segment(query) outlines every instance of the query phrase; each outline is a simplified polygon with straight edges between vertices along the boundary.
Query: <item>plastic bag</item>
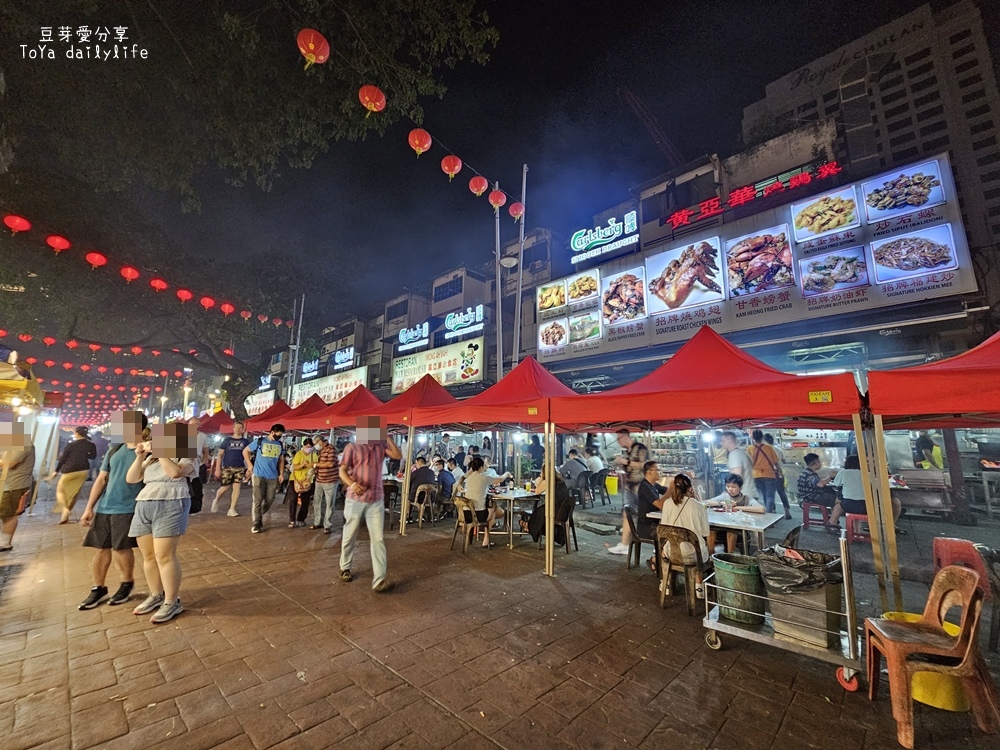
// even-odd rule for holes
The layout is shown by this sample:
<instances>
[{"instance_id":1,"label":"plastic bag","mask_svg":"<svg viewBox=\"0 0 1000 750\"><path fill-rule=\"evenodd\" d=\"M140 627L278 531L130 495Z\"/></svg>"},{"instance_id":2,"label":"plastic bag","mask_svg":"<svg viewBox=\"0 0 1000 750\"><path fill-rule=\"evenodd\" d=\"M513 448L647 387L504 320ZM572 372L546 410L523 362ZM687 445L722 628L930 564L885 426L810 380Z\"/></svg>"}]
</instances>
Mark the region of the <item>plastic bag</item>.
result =
<instances>
[{"instance_id":1,"label":"plastic bag","mask_svg":"<svg viewBox=\"0 0 1000 750\"><path fill-rule=\"evenodd\" d=\"M756 555L763 580L768 591L787 594L806 593L816 590L828 584L839 585L843 580L840 557L819 552L804 550L797 550L802 560L784 556L784 548L776 545L760 551Z\"/></svg>"}]
</instances>

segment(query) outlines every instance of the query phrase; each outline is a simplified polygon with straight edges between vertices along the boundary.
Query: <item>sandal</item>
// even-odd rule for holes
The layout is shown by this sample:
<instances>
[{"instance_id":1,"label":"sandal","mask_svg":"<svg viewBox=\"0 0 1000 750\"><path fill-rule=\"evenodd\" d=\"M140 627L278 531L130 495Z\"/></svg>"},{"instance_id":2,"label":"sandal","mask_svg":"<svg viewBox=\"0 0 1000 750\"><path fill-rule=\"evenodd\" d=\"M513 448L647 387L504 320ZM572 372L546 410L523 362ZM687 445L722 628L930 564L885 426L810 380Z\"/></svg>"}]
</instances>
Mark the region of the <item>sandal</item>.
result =
<instances>
[{"instance_id":1,"label":"sandal","mask_svg":"<svg viewBox=\"0 0 1000 750\"><path fill-rule=\"evenodd\" d=\"M520 529L522 533L529 533L529 529L528 522L522 518L519 523Z\"/></svg>"},{"instance_id":2,"label":"sandal","mask_svg":"<svg viewBox=\"0 0 1000 750\"><path fill-rule=\"evenodd\" d=\"M831 534L835 534L839 535L841 533L841 529L839 525L824 524L824 527L827 532Z\"/></svg>"},{"instance_id":3,"label":"sandal","mask_svg":"<svg viewBox=\"0 0 1000 750\"><path fill-rule=\"evenodd\" d=\"M289 528L295 528L296 526L295 522L290 522L288 525Z\"/></svg>"},{"instance_id":4,"label":"sandal","mask_svg":"<svg viewBox=\"0 0 1000 750\"><path fill-rule=\"evenodd\" d=\"M655 557L652 557L647 560L647 564L651 571L655 573L656 571L656 566Z\"/></svg>"}]
</instances>

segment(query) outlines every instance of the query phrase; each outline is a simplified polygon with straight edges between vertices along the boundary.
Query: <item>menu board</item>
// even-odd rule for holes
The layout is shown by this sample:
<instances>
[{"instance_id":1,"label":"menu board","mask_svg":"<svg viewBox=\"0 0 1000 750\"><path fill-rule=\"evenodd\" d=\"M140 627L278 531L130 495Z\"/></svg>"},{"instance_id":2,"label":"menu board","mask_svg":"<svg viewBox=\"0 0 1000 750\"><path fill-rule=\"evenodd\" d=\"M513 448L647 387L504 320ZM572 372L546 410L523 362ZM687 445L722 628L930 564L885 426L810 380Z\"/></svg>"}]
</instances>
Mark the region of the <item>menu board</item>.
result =
<instances>
[{"instance_id":1,"label":"menu board","mask_svg":"<svg viewBox=\"0 0 1000 750\"><path fill-rule=\"evenodd\" d=\"M318 394L327 404L331 404L341 399L360 385L367 385L368 366L364 366L348 370L294 385L292 389L292 401L290 405L293 409L314 394Z\"/></svg>"},{"instance_id":2,"label":"menu board","mask_svg":"<svg viewBox=\"0 0 1000 750\"><path fill-rule=\"evenodd\" d=\"M634 255L546 284L538 290L539 360L546 361L630 349L689 338L694 329L707 324L724 333L977 291L948 156L944 154L864 180L836 188L687 236L681 241L651 246L641 266ZM599 284L600 296L580 296L584 309L574 309L574 294L586 295Z\"/></svg>"},{"instance_id":3,"label":"menu board","mask_svg":"<svg viewBox=\"0 0 1000 750\"><path fill-rule=\"evenodd\" d=\"M275 396L275 390L272 389L267 391L255 393L245 399L244 405L248 416L252 417L262 413L274 404Z\"/></svg>"},{"instance_id":4,"label":"menu board","mask_svg":"<svg viewBox=\"0 0 1000 750\"><path fill-rule=\"evenodd\" d=\"M443 386L447 387L465 383L479 382L483 379L484 361L484 337L479 337L474 339L450 344L440 347L393 359L392 364L392 391L393 395L401 393L421 379L424 375L429 374Z\"/></svg>"}]
</instances>

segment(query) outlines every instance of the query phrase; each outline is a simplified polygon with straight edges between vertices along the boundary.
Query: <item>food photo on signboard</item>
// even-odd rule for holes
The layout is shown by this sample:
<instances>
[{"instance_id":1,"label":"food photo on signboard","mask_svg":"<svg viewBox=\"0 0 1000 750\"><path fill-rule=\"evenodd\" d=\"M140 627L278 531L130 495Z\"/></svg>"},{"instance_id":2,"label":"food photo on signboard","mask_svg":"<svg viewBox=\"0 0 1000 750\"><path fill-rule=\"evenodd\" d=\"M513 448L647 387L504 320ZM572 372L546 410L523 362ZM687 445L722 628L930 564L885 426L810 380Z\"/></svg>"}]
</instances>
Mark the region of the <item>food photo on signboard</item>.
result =
<instances>
[{"instance_id":1,"label":"food photo on signboard","mask_svg":"<svg viewBox=\"0 0 1000 750\"><path fill-rule=\"evenodd\" d=\"M539 349L544 351L549 350L553 350L565 345L568 337L568 322L565 317L539 325L538 342Z\"/></svg>"},{"instance_id":2,"label":"food photo on signboard","mask_svg":"<svg viewBox=\"0 0 1000 750\"><path fill-rule=\"evenodd\" d=\"M720 241L718 237L713 237L649 257L646 261L646 274L648 281L650 315L677 309L720 301L725 297L720 274L721 261Z\"/></svg>"},{"instance_id":3,"label":"food photo on signboard","mask_svg":"<svg viewBox=\"0 0 1000 750\"><path fill-rule=\"evenodd\" d=\"M569 277L566 281L568 300L569 304L579 303L591 299L596 299L599 293L599 272L595 269Z\"/></svg>"},{"instance_id":4,"label":"food photo on signboard","mask_svg":"<svg viewBox=\"0 0 1000 750\"><path fill-rule=\"evenodd\" d=\"M727 241L726 246L730 299L752 294L794 286L792 253L788 240L788 227L784 224Z\"/></svg>"},{"instance_id":5,"label":"food photo on signboard","mask_svg":"<svg viewBox=\"0 0 1000 750\"><path fill-rule=\"evenodd\" d=\"M591 311L585 313L569 317L568 321L569 335L569 343L573 344L593 340L599 340L601 337L601 322L600 315L595 311Z\"/></svg>"},{"instance_id":6,"label":"food photo on signboard","mask_svg":"<svg viewBox=\"0 0 1000 750\"><path fill-rule=\"evenodd\" d=\"M602 313L604 326L609 326L627 323L647 316L645 301L644 267L637 267L620 274L611 273L603 280L602 291Z\"/></svg>"},{"instance_id":7,"label":"food photo on signboard","mask_svg":"<svg viewBox=\"0 0 1000 750\"><path fill-rule=\"evenodd\" d=\"M955 252L955 244L950 224L941 224L910 233L875 242L871 244L876 279L879 283L955 269L958 264Z\"/></svg>"},{"instance_id":8,"label":"food photo on signboard","mask_svg":"<svg viewBox=\"0 0 1000 750\"><path fill-rule=\"evenodd\" d=\"M792 213L793 231L796 242L805 242L835 232L843 231L860 226L860 217L854 185L849 186L818 197L813 196L806 201L792 205L791 209Z\"/></svg>"},{"instance_id":9,"label":"food photo on signboard","mask_svg":"<svg viewBox=\"0 0 1000 750\"><path fill-rule=\"evenodd\" d=\"M946 198L942 182L938 160L934 160L906 167L900 170L885 174L863 183L862 187L868 223L874 223L921 209L935 206L945 202Z\"/></svg>"},{"instance_id":10,"label":"food photo on signboard","mask_svg":"<svg viewBox=\"0 0 1000 750\"><path fill-rule=\"evenodd\" d=\"M538 287L537 292L537 310L541 313L556 311L566 305L566 283L564 279L553 282L547 283Z\"/></svg>"},{"instance_id":11,"label":"food photo on signboard","mask_svg":"<svg viewBox=\"0 0 1000 750\"><path fill-rule=\"evenodd\" d=\"M839 249L826 254L811 257L799 261L800 275L802 286L802 293L806 297L868 286L869 282L867 263L863 246Z\"/></svg>"}]
</instances>

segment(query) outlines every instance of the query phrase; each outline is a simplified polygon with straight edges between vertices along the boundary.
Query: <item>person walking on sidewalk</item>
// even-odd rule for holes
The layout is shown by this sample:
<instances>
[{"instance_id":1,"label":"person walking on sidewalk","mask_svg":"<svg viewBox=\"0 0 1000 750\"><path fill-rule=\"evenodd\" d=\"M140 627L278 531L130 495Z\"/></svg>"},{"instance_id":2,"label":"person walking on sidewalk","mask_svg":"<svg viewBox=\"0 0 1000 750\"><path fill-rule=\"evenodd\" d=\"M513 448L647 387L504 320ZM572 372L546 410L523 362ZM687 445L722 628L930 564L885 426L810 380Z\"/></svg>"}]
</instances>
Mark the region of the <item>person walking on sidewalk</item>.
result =
<instances>
[{"instance_id":1,"label":"person walking on sidewalk","mask_svg":"<svg viewBox=\"0 0 1000 750\"><path fill-rule=\"evenodd\" d=\"M289 510L289 528L304 527L310 504L314 493L315 465L318 459L314 451L313 440L308 437L303 440L301 449L296 452L292 460L291 480L286 493L286 500Z\"/></svg>"},{"instance_id":2,"label":"person walking on sidewalk","mask_svg":"<svg viewBox=\"0 0 1000 750\"><path fill-rule=\"evenodd\" d=\"M345 583L353 580L351 569L356 538L361 521L365 522L369 534L373 573L373 591L384 592L393 589L393 584L388 581L386 551L383 535L385 509L382 479L383 461L387 455L394 460L402 459L401 451L387 434L378 417L359 417L357 421L356 442L347 444L339 470L340 478L347 488L344 513L345 518L340 563L340 580Z\"/></svg>"},{"instance_id":3,"label":"person walking on sidewalk","mask_svg":"<svg viewBox=\"0 0 1000 750\"><path fill-rule=\"evenodd\" d=\"M777 494L782 503L786 521L792 518L790 511L789 502L786 490L786 479L782 469L785 462L785 456L780 445L775 443L773 435L767 432L764 436L764 442L773 448L778 458L777 464L778 470L779 468L776 488Z\"/></svg>"},{"instance_id":4,"label":"person walking on sidewalk","mask_svg":"<svg viewBox=\"0 0 1000 750\"><path fill-rule=\"evenodd\" d=\"M323 529L326 534L332 534L333 517L339 485L339 463L335 447L322 435L318 435L313 438L318 451L318 459L315 466L316 472L314 504L314 516L312 529Z\"/></svg>"},{"instance_id":5,"label":"person walking on sidewalk","mask_svg":"<svg viewBox=\"0 0 1000 750\"><path fill-rule=\"evenodd\" d=\"M778 456L774 448L764 442L764 434L759 428L752 431L752 443L747 452L751 459L753 482L757 489L767 513L775 513L775 498L780 470Z\"/></svg>"},{"instance_id":6,"label":"person walking on sidewalk","mask_svg":"<svg viewBox=\"0 0 1000 750\"><path fill-rule=\"evenodd\" d=\"M90 469L90 461L96 458L96 446L88 439L88 429L82 425L75 429L72 441L68 444L59 458L54 471L49 477L50 481L60 475L56 490L57 505L62 511L60 524L67 524L71 513L83 484L87 480Z\"/></svg>"},{"instance_id":7,"label":"person walking on sidewalk","mask_svg":"<svg viewBox=\"0 0 1000 750\"><path fill-rule=\"evenodd\" d=\"M281 439L285 430L283 425L279 423L272 425L267 436L255 439L242 451L246 466L252 465L253 498L252 513L252 533L259 533L264 530L263 517L269 510L273 502L279 485L284 481L285 471L285 461Z\"/></svg>"},{"instance_id":8,"label":"person walking on sidewalk","mask_svg":"<svg viewBox=\"0 0 1000 750\"><path fill-rule=\"evenodd\" d=\"M0 552L13 551L12 540L18 524L18 515L23 512L26 499L32 486L34 475L35 452L30 435L24 433L24 424L20 422L0 423L0 494Z\"/></svg>"},{"instance_id":9,"label":"person walking on sidewalk","mask_svg":"<svg viewBox=\"0 0 1000 750\"><path fill-rule=\"evenodd\" d=\"M236 510L241 488L246 476L250 475L253 467L246 461L243 450L251 443L244 433L245 427L244 422L238 421L233 423L233 435L224 439L216 456L214 464L214 477L222 483L213 501L211 509L213 513L218 512L218 505L228 488L231 488L231 501L227 516L232 517L240 516Z\"/></svg>"},{"instance_id":10,"label":"person walking on sidewalk","mask_svg":"<svg viewBox=\"0 0 1000 750\"><path fill-rule=\"evenodd\" d=\"M119 588L108 602L110 606L128 602L134 586L134 548L138 546L135 538L129 536L137 498L143 484L129 484L126 480L127 473L135 458L136 445L148 438L148 420L145 414L135 411L117 413L112 416L113 430L124 442L117 442L106 452L91 490L89 499L79 523L88 529L83 546L96 549L92 564L93 588L77 609L87 610L98 606L108 595L106 577L113 560L121 578Z\"/></svg>"},{"instance_id":11,"label":"person walking on sidewalk","mask_svg":"<svg viewBox=\"0 0 1000 750\"><path fill-rule=\"evenodd\" d=\"M157 624L171 620L183 611L179 593L182 577L181 565L177 555L178 540L186 531L191 505L191 492L188 480L197 477L196 451L197 439L194 426L182 422L154 426L152 444L140 443L135 450L135 458L125 476L129 484L145 484L136 497L135 511L129 533L137 542L143 556L143 569L150 592L147 598L132 611L136 615L152 614L150 622Z\"/></svg>"}]
</instances>

